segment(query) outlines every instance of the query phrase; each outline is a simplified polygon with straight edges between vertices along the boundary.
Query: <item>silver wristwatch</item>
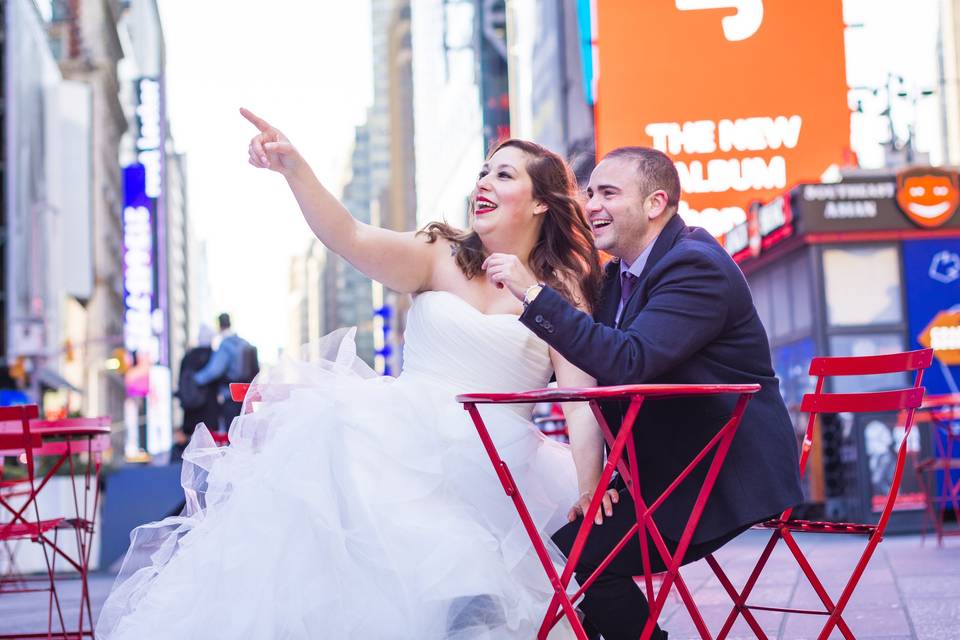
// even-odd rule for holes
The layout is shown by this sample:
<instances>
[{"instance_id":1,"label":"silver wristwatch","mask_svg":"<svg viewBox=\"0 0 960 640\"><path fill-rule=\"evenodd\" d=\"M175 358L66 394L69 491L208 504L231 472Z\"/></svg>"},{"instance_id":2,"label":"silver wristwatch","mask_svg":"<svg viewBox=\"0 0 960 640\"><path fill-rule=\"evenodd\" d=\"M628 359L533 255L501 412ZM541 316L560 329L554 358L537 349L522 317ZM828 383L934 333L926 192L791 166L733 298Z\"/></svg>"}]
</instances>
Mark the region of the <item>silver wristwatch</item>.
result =
<instances>
[{"instance_id":1,"label":"silver wristwatch","mask_svg":"<svg viewBox=\"0 0 960 640\"><path fill-rule=\"evenodd\" d=\"M527 288L524 294L522 302L524 310L530 305L546 284L539 282Z\"/></svg>"}]
</instances>

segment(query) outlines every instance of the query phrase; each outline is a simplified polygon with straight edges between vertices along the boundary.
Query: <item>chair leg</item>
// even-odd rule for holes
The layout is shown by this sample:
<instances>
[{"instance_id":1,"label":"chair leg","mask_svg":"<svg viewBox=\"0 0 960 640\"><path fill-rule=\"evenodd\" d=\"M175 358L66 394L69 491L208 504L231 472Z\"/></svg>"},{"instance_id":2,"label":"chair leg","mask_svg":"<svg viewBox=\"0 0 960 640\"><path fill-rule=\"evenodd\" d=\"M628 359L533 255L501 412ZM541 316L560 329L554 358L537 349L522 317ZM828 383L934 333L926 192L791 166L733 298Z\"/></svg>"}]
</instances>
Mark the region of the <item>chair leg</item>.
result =
<instances>
[{"instance_id":1,"label":"chair leg","mask_svg":"<svg viewBox=\"0 0 960 640\"><path fill-rule=\"evenodd\" d=\"M9 584L11 590L27 588L28 584L23 573L20 570L16 562L16 550L23 541L15 541L12 546L9 540L4 540L2 550L6 560L6 564L2 575L0 575L0 593L4 592L4 586Z\"/></svg>"},{"instance_id":2,"label":"chair leg","mask_svg":"<svg viewBox=\"0 0 960 640\"><path fill-rule=\"evenodd\" d=\"M712 636L709 631L685 583L679 573L678 569L675 582L675 586L694 624L703 640L712 640Z\"/></svg>"},{"instance_id":3,"label":"chair leg","mask_svg":"<svg viewBox=\"0 0 960 640\"><path fill-rule=\"evenodd\" d=\"M707 560L721 584L734 602L734 606L727 618L718 636L718 640L725 638L732 628L738 616L742 615L757 637L766 640L766 635L753 614L746 606L746 601L755 585L780 537L779 530L775 530L763 551L741 592L737 593L735 588L712 554L707 556Z\"/></svg>"},{"instance_id":4,"label":"chair leg","mask_svg":"<svg viewBox=\"0 0 960 640\"><path fill-rule=\"evenodd\" d=\"M855 636L845 622L820 581L807 559L789 531L783 529L782 537L790 549L811 586L815 591L829 614L828 623L832 618L846 640L855 640ZM821 634L821 638L826 637Z\"/></svg>"},{"instance_id":5,"label":"chair leg","mask_svg":"<svg viewBox=\"0 0 960 640\"><path fill-rule=\"evenodd\" d=\"M845 587L838 601L819 636L819 640L826 640L834 626L840 626L841 632L846 636L843 627L846 626L842 618L842 613L849 600L865 569L881 539L876 531L871 537L863 553Z\"/></svg>"},{"instance_id":6,"label":"chair leg","mask_svg":"<svg viewBox=\"0 0 960 640\"><path fill-rule=\"evenodd\" d=\"M744 606L740 595L711 554L705 557L708 564L713 570L715 575L733 602L734 606L717 635L717 640L725 640L738 616L743 615L748 624L759 639L766 640L766 636L750 612Z\"/></svg>"},{"instance_id":7,"label":"chair leg","mask_svg":"<svg viewBox=\"0 0 960 640\"><path fill-rule=\"evenodd\" d=\"M88 578L89 568L88 545L86 541L87 532L79 527L75 528L78 554L80 565L81 595L78 620L78 633L82 635L85 630L85 619L89 622L91 632L93 623Z\"/></svg>"},{"instance_id":8,"label":"chair leg","mask_svg":"<svg viewBox=\"0 0 960 640\"><path fill-rule=\"evenodd\" d=\"M56 588L56 553L51 551L48 556L47 543L42 537L38 539L42 547L43 553L48 575L49 587L48 608L48 636L52 637L53 633L53 612L55 608L60 626L60 634L66 637L66 627L58 594ZM57 530L54 528L54 548L57 543Z\"/></svg>"},{"instance_id":9,"label":"chair leg","mask_svg":"<svg viewBox=\"0 0 960 640\"><path fill-rule=\"evenodd\" d=\"M935 529L935 514L934 509L935 497L931 495L925 477L925 471L921 470L916 470L916 476L919 487L924 496L925 505L923 522L921 528L921 545L924 546L928 528L928 522L931 529ZM935 484L935 480L930 484Z\"/></svg>"}]
</instances>

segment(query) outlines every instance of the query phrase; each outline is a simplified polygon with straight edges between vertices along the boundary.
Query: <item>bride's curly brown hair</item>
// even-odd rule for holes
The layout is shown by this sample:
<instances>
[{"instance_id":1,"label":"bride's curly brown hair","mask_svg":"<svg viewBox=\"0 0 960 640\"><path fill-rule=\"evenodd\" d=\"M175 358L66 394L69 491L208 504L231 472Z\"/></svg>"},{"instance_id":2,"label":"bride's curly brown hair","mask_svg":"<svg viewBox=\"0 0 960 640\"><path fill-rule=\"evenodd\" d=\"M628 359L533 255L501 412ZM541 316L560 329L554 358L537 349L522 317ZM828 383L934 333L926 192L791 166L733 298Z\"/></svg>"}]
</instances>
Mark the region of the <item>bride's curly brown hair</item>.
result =
<instances>
[{"instance_id":1,"label":"bride's curly brown hair","mask_svg":"<svg viewBox=\"0 0 960 640\"><path fill-rule=\"evenodd\" d=\"M508 139L495 147L487 159L504 147L514 147L524 152L528 158L525 167L531 179L533 198L547 206L539 237L529 256L529 265L536 277L557 291L574 304L592 310L599 294L602 275L599 256L594 244L591 230L579 198L577 182L570 167L559 155L536 143L518 139ZM431 222L420 231L432 243L441 237L453 243L456 262L467 278L471 279L482 272L481 266L488 255L476 231L458 229L443 222Z\"/></svg>"}]
</instances>

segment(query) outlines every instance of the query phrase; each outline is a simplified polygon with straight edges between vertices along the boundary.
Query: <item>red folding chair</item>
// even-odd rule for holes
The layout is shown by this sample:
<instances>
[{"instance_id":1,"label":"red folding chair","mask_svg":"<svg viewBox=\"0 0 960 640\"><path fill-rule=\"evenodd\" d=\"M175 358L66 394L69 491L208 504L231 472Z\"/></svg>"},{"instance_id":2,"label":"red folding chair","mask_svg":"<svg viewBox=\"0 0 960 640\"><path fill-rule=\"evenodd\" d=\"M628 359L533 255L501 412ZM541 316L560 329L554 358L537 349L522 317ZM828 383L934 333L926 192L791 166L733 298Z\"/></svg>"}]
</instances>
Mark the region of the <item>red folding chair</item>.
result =
<instances>
[{"instance_id":1,"label":"red folding chair","mask_svg":"<svg viewBox=\"0 0 960 640\"><path fill-rule=\"evenodd\" d=\"M543 435L561 442L569 442L569 436L564 413L559 404L555 403L551 403L549 412L542 415L534 415L533 422Z\"/></svg>"},{"instance_id":2,"label":"red folding chair","mask_svg":"<svg viewBox=\"0 0 960 640\"><path fill-rule=\"evenodd\" d=\"M55 571L55 555L57 529L63 524L64 518L41 519L36 497L39 486L37 480L34 452L42 447L41 436L31 431L30 420L39 416L36 404L10 407L0 407L0 423L19 423L19 430L10 429L0 433L0 457L12 456L24 461L27 477L22 480L5 480L0 483L0 488L8 489L0 498L4 518L0 525L0 542L28 540L41 546L47 572L44 587L32 587L25 582L17 588L6 590L17 592L44 591L49 592L47 629L46 633L17 633L0 635L0 638L48 637L66 637L66 629L56 588ZM53 629L55 611L60 629L57 633ZM12 496L21 498L15 504L10 503ZM53 541L47 537L52 533Z\"/></svg>"},{"instance_id":3,"label":"red folding chair","mask_svg":"<svg viewBox=\"0 0 960 640\"><path fill-rule=\"evenodd\" d=\"M953 456L960 446L960 396L952 394L944 396L928 396L915 418L918 423L928 423L933 442L934 455L916 462L915 468L918 483L925 497L925 522L921 533L924 540L929 527L935 531L938 546L942 547L944 537L960 536L960 526L949 526L945 521L945 512L951 508L955 518L960 520L960 460Z\"/></svg>"},{"instance_id":4,"label":"red folding chair","mask_svg":"<svg viewBox=\"0 0 960 640\"><path fill-rule=\"evenodd\" d=\"M52 533L46 530L39 533L40 540L51 550L50 572L54 579L75 578L81 581L80 604L76 629L69 631L71 637L94 636L92 606L89 589L89 566L99 500L99 476L103 452L109 448L110 417L31 420L28 425L34 444L29 454L34 462L34 481L12 480L0 483L0 510L14 522L23 520L22 512L31 506L39 511L38 495L59 472L64 471L71 482L73 512L58 514L57 523ZM74 544L72 549L59 541L57 533L62 530L71 531ZM57 574L57 559L63 559L74 574ZM37 590L29 588L30 578L20 575L14 576L23 586L20 591ZM42 459L45 463L43 474L36 473L36 466Z\"/></svg>"},{"instance_id":5,"label":"red folding chair","mask_svg":"<svg viewBox=\"0 0 960 640\"><path fill-rule=\"evenodd\" d=\"M279 400L287 398L292 390L299 388L307 388L307 385L299 385L280 383L261 384L247 383L230 383L229 387L232 399L236 402L252 401L244 407L244 413L251 413L254 408L252 403L267 400Z\"/></svg>"},{"instance_id":6,"label":"red folding chair","mask_svg":"<svg viewBox=\"0 0 960 640\"><path fill-rule=\"evenodd\" d=\"M249 383L230 383L229 387L231 395L231 399L235 402L243 403L252 385ZM255 399L252 395L250 399Z\"/></svg>"},{"instance_id":7,"label":"red folding chair","mask_svg":"<svg viewBox=\"0 0 960 640\"><path fill-rule=\"evenodd\" d=\"M767 637L752 612L757 610L828 616L818 638L825 640L836 626L847 640L855 638L842 615L869 561L882 538L896 501L907 457L907 443L917 409L922 405L924 393L921 383L924 370L931 365L933 349L924 350L865 357L820 357L812 359L809 372L811 376L817 376L816 391L804 396L800 409L810 415L800 457L800 475L804 475L813 441L815 425L819 414L904 412L904 435L899 447L894 475L884 507L877 524L824 522L791 519L792 508L785 511L777 518L762 523L757 527L772 530L772 535L742 590L737 591L713 555L706 556L706 560L735 604L716 639L725 639L739 615L743 617L757 637L763 639ZM824 606L824 611L752 605L746 602L780 539L785 543ZM819 533L867 535L868 543L836 603L830 597L794 537L794 533ZM825 380L830 377L887 374L909 372L915 374L913 387L888 391L856 393L823 393Z\"/></svg>"},{"instance_id":8,"label":"red folding chair","mask_svg":"<svg viewBox=\"0 0 960 640\"><path fill-rule=\"evenodd\" d=\"M243 413L252 413L254 409L253 403L264 400L264 390L272 401L287 398L291 390L302 385L295 385L278 383L272 384L234 383L229 383L229 388L232 401L242 403L246 400L252 401L244 406ZM225 446L229 444L228 433L218 433L210 432L214 440L219 446Z\"/></svg>"},{"instance_id":9,"label":"red folding chair","mask_svg":"<svg viewBox=\"0 0 960 640\"><path fill-rule=\"evenodd\" d=\"M538 640L543 640L554 626L565 616L579 640L586 640L587 636L573 606L632 538L638 535L645 570L644 581L650 612L640 640L647 640L652 634L670 591L674 585L702 637L710 638L709 633L679 570L751 395L759 391L760 385L749 385L637 385L584 389L547 389L518 393L464 394L456 398L469 413L506 494L511 498L554 592L537 636ZM507 465L501 458L477 408L478 404L513 404L538 402L588 402L603 432L609 451L605 466L562 573L558 574ZM640 492L641 472L638 468L633 428L644 400L709 395L736 394L738 399L730 419L666 489L649 506ZM634 500L637 522L574 594L567 594L567 588L581 555L606 489L615 469L620 473ZM671 555L652 515L702 461L710 465L675 552ZM630 404L618 432L615 437L603 417L599 402L624 399ZM667 568L662 574L659 587L655 590L649 557L648 535Z\"/></svg>"}]
</instances>

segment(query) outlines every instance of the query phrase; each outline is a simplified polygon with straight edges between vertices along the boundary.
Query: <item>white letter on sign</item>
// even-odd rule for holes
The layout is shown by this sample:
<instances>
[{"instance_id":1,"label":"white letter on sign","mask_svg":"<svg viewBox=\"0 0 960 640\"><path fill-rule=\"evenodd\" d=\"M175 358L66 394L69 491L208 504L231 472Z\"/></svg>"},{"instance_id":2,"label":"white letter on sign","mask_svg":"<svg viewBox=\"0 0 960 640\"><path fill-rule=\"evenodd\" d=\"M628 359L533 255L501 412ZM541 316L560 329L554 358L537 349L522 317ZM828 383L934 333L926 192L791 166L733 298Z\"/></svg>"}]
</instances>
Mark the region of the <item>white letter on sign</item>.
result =
<instances>
[{"instance_id":1,"label":"white letter on sign","mask_svg":"<svg viewBox=\"0 0 960 640\"><path fill-rule=\"evenodd\" d=\"M762 23L764 9L762 0L675 0L675 7L680 11L719 9L731 8L736 9L736 14L722 18L722 25L725 37L729 41L740 41L749 38L758 30Z\"/></svg>"}]
</instances>

